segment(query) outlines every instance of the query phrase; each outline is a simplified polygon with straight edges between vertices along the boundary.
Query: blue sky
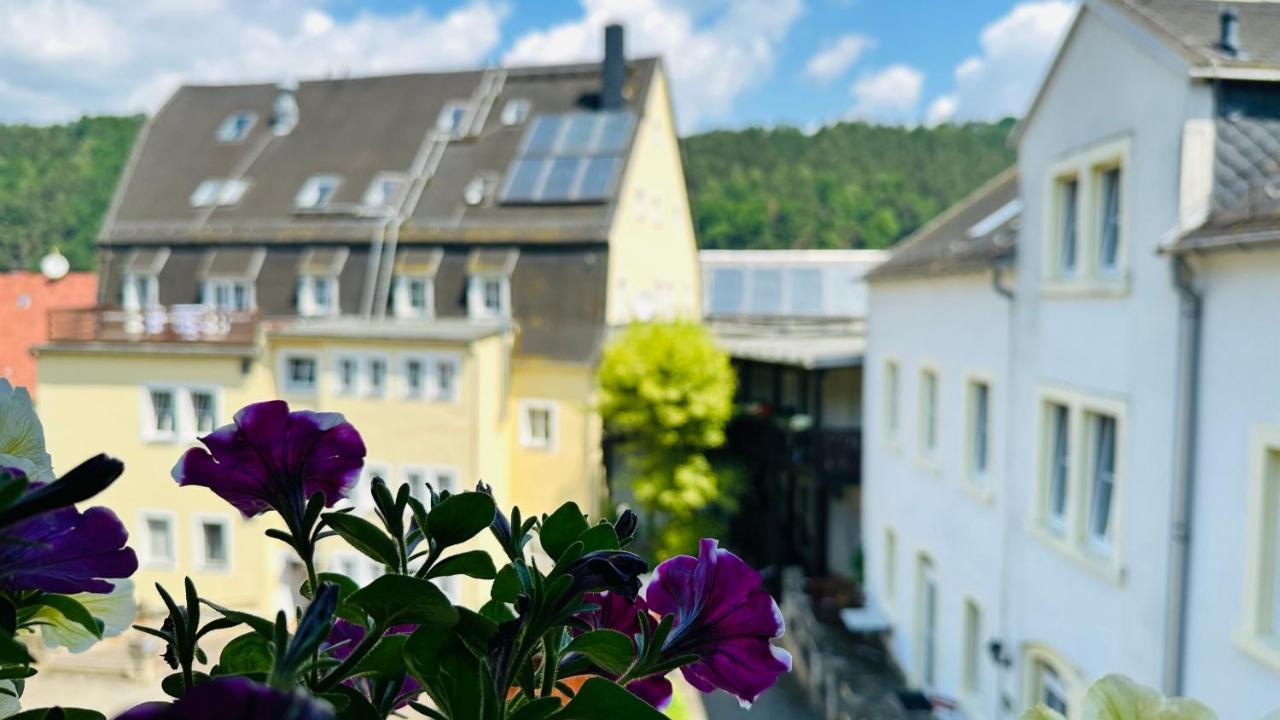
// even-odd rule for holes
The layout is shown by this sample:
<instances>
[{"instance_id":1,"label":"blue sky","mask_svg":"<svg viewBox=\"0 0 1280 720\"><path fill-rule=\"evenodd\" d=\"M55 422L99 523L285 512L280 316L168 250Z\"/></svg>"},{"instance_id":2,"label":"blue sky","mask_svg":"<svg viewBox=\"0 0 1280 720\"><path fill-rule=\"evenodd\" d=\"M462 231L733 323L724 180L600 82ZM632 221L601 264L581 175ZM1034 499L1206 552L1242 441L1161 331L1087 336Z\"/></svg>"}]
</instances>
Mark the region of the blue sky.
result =
<instances>
[{"instance_id":1,"label":"blue sky","mask_svg":"<svg viewBox=\"0 0 1280 720\"><path fill-rule=\"evenodd\" d=\"M889 123L934 123L948 120L987 119L1021 112L1073 10L1071 0L517 0L135 0L7 0L0 4L0 106L0 121L56 122L86 113L152 111L182 82L236 82L465 67L488 63L524 64L594 59L599 56L600 26L614 20L627 25L629 52L664 55L672 78L678 115L684 131L785 123L810 128L847 118Z\"/></svg>"}]
</instances>

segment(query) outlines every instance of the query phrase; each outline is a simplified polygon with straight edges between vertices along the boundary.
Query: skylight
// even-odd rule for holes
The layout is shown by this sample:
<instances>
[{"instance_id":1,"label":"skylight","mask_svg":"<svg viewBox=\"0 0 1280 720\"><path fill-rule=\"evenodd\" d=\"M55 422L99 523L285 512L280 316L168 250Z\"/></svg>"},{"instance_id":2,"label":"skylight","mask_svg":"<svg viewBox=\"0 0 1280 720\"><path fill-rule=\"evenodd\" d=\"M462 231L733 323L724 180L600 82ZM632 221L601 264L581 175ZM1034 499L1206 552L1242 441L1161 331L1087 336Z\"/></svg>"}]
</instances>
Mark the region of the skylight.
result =
<instances>
[{"instance_id":1,"label":"skylight","mask_svg":"<svg viewBox=\"0 0 1280 720\"><path fill-rule=\"evenodd\" d=\"M507 101L504 105L501 114L501 121L504 126L511 126L523 123L527 118L531 108L531 104L527 99L521 98L514 98Z\"/></svg>"},{"instance_id":2,"label":"skylight","mask_svg":"<svg viewBox=\"0 0 1280 720\"><path fill-rule=\"evenodd\" d=\"M257 115L251 112L236 112L224 119L217 131L217 138L219 142L227 143L239 141L246 137L256 121Z\"/></svg>"},{"instance_id":3,"label":"skylight","mask_svg":"<svg viewBox=\"0 0 1280 720\"><path fill-rule=\"evenodd\" d=\"M405 176L398 173L379 173L373 179L364 196L364 202L366 206L377 208L394 206L400 199L405 183Z\"/></svg>"},{"instance_id":4,"label":"skylight","mask_svg":"<svg viewBox=\"0 0 1280 720\"><path fill-rule=\"evenodd\" d=\"M442 109L438 116L436 126L438 131L454 136L460 135L462 130L462 124L466 116L468 107L465 101L449 101Z\"/></svg>"},{"instance_id":5,"label":"skylight","mask_svg":"<svg viewBox=\"0 0 1280 720\"><path fill-rule=\"evenodd\" d=\"M201 182L190 196L190 204L195 207L208 207L214 203L221 189L221 180L209 179Z\"/></svg>"},{"instance_id":6,"label":"skylight","mask_svg":"<svg viewBox=\"0 0 1280 720\"><path fill-rule=\"evenodd\" d=\"M532 124L527 131L519 154L509 169L502 195L503 203L536 203L599 202L610 197L621 163L621 157L635 123L634 115L628 111L612 112L586 112L535 116Z\"/></svg>"},{"instance_id":7,"label":"skylight","mask_svg":"<svg viewBox=\"0 0 1280 720\"><path fill-rule=\"evenodd\" d=\"M249 181L244 179L207 179L200 183L190 197L190 204L195 207L226 206L233 205L239 202L249 187Z\"/></svg>"},{"instance_id":8,"label":"skylight","mask_svg":"<svg viewBox=\"0 0 1280 720\"><path fill-rule=\"evenodd\" d=\"M295 198L295 207L302 209L318 209L326 207L340 184L341 180L337 175L320 174L311 176L304 184Z\"/></svg>"}]
</instances>

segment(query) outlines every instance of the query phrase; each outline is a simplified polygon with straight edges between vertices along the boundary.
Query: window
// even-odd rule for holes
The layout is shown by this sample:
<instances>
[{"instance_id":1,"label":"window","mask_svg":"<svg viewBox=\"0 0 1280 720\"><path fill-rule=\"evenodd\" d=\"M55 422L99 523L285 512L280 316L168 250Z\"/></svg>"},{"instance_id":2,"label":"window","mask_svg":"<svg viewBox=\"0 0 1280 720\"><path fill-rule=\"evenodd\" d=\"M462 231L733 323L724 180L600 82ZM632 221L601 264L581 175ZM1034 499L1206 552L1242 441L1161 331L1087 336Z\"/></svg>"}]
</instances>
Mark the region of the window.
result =
<instances>
[{"instance_id":1,"label":"window","mask_svg":"<svg viewBox=\"0 0 1280 720\"><path fill-rule=\"evenodd\" d=\"M177 391L170 389L153 388L149 391L150 405L151 411L148 438L154 440L168 440L176 437L178 431L177 414Z\"/></svg>"},{"instance_id":2,"label":"window","mask_svg":"<svg viewBox=\"0 0 1280 720\"><path fill-rule=\"evenodd\" d=\"M379 173L374 177L364 195L364 205L374 208L394 207L400 200L406 183L405 175L398 173Z\"/></svg>"},{"instance_id":3,"label":"window","mask_svg":"<svg viewBox=\"0 0 1280 720\"><path fill-rule=\"evenodd\" d=\"M189 199L191 205L198 208L209 207L215 203L221 191L221 180L208 179L201 182L192 193Z\"/></svg>"},{"instance_id":4,"label":"window","mask_svg":"<svg viewBox=\"0 0 1280 720\"><path fill-rule=\"evenodd\" d=\"M986 488L990 461L990 387L986 382L976 380L969 383L968 481L977 488Z\"/></svg>"},{"instance_id":5,"label":"window","mask_svg":"<svg viewBox=\"0 0 1280 720\"><path fill-rule=\"evenodd\" d=\"M1068 716L1069 706L1069 696L1061 677L1054 668L1046 664L1041 664L1038 670L1038 690L1036 698L1039 703L1064 716Z\"/></svg>"},{"instance_id":6,"label":"window","mask_svg":"<svg viewBox=\"0 0 1280 720\"><path fill-rule=\"evenodd\" d=\"M492 185L490 178L483 176L477 176L470 181L464 189L463 198L467 205L474 206L478 206L486 202L489 198Z\"/></svg>"},{"instance_id":7,"label":"window","mask_svg":"<svg viewBox=\"0 0 1280 720\"><path fill-rule=\"evenodd\" d=\"M246 312L256 308L256 296L254 284L247 279L227 278L213 278L204 280L201 287L202 304L212 307L225 312Z\"/></svg>"},{"instance_id":8,"label":"window","mask_svg":"<svg viewBox=\"0 0 1280 720\"><path fill-rule=\"evenodd\" d=\"M257 117L255 113L249 112L236 112L225 118L218 128L216 135L218 141L224 143L236 142L245 138L255 123Z\"/></svg>"},{"instance_id":9,"label":"window","mask_svg":"<svg viewBox=\"0 0 1280 720\"><path fill-rule=\"evenodd\" d=\"M927 556L922 555L918 558L917 581L917 623L916 627L917 649L917 673L920 684L928 690L936 687L937 674L938 598L938 586L932 563Z\"/></svg>"},{"instance_id":10,"label":"window","mask_svg":"<svg viewBox=\"0 0 1280 720\"><path fill-rule=\"evenodd\" d=\"M299 314L307 317L322 316L331 316L339 314L338 295L338 280L336 276L320 275L302 275L299 280L298 303Z\"/></svg>"},{"instance_id":11,"label":"window","mask_svg":"<svg viewBox=\"0 0 1280 720\"><path fill-rule=\"evenodd\" d=\"M436 399L442 401L451 401L456 399L456 391L457 361L452 359L438 359L435 364L436 376Z\"/></svg>"},{"instance_id":12,"label":"window","mask_svg":"<svg viewBox=\"0 0 1280 720\"><path fill-rule=\"evenodd\" d=\"M962 690L970 696L978 694L981 690L981 665L983 645L982 636L982 613L975 600L968 598L964 604L964 620L962 644Z\"/></svg>"},{"instance_id":13,"label":"window","mask_svg":"<svg viewBox=\"0 0 1280 720\"><path fill-rule=\"evenodd\" d=\"M317 360L315 356L296 354L286 354L283 361L284 365L283 371L285 392L299 394L314 394L317 389Z\"/></svg>"},{"instance_id":14,"label":"window","mask_svg":"<svg viewBox=\"0 0 1280 720\"><path fill-rule=\"evenodd\" d=\"M1243 626L1236 636L1237 643L1250 654L1274 668L1280 668L1280 426L1256 426L1252 433L1248 498L1247 539L1244 578Z\"/></svg>"},{"instance_id":15,"label":"window","mask_svg":"<svg viewBox=\"0 0 1280 720\"><path fill-rule=\"evenodd\" d=\"M393 309L396 317L405 318L428 318L434 315L434 297L433 278L425 276L397 276L395 283L395 288L393 294Z\"/></svg>"},{"instance_id":16,"label":"window","mask_svg":"<svg viewBox=\"0 0 1280 720\"><path fill-rule=\"evenodd\" d=\"M249 181L244 179L229 179L222 182L217 197L217 204L220 206L229 206L234 205L239 202L246 192L249 186Z\"/></svg>"},{"instance_id":17,"label":"window","mask_svg":"<svg viewBox=\"0 0 1280 720\"><path fill-rule=\"evenodd\" d=\"M204 571L228 571L231 565L230 538L230 521L222 517L202 517L197 520L196 550L197 566Z\"/></svg>"},{"instance_id":18,"label":"window","mask_svg":"<svg viewBox=\"0 0 1280 720\"><path fill-rule=\"evenodd\" d=\"M412 496L420 500L425 504L429 505L429 494L427 488L428 479L427 470L421 467L414 467L406 466L402 468L402 484L408 485Z\"/></svg>"},{"instance_id":19,"label":"window","mask_svg":"<svg viewBox=\"0 0 1280 720\"><path fill-rule=\"evenodd\" d=\"M738 268L716 268L711 274L709 305L709 311L711 315L734 315L741 314L744 294L746 270Z\"/></svg>"},{"instance_id":20,"label":"window","mask_svg":"<svg viewBox=\"0 0 1280 720\"><path fill-rule=\"evenodd\" d=\"M352 356L339 356L336 360L337 393L341 395L355 395L358 391L358 359Z\"/></svg>"},{"instance_id":21,"label":"window","mask_svg":"<svg viewBox=\"0 0 1280 720\"><path fill-rule=\"evenodd\" d=\"M527 118L531 108L531 104L527 99L519 98L514 98L509 100L505 103L501 112L501 123L505 126L511 126L522 124Z\"/></svg>"},{"instance_id":22,"label":"window","mask_svg":"<svg viewBox=\"0 0 1280 720\"><path fill-rule=\"evenodd\" d=\"M1069 409L1064 405L1053 403L1048 407L1050 452L1048 458L1049 465L1046 471L1048 475L1047 517L1051 525L1060 532L1065 529L1066 523L1070 465L1070 432Z\"/></svg>"},{"instance_id":23,"label":"window","mask_svg":"<svg viewBox=\"0 0 1280 720\"><path fill-rule=\"evenodd\" d=\"M1101 170L1098 184L1100 190L1098 258L1097 263L1100 274L1115 274L1119 268L1121 206L1121 171L1118 166Z\"/></svg>"},{"instance_id":24,"label":"window","mask_svg":"<svg viewBox=\"0 0 1280 720\"><path fill-rule=\"evenodd\" d=\"M411 358L405 361L404 374L407 397L416 399L424 397L426 392L426 373L425 364L421 359Z\"/></svg>"},{"instance_id":25,"label":"window","mask_svg":"<svg viewBox=\"0 0 1280 720\"><path fill-rule=\"evenodd\" d=\"M213 432L217 427L217 411L215 397L213 393L205 391L190 391L190 398L194 422L195 433L202 435Z\"/></svg>"},{"instance_id":26,"label":"window","mask_svg":"<svg viewBox=\"0 0 1280 720\"><path fill-rule=\"evenodd\" d=\"M1075 275L1077 266L1079 183L1075 177L1060 179L1057 186L1057 210L1059 219L1057 231L1058 235L1058 274L1062 277L1071 277Z\"/></svg>"},{"instance_id":27,"label":"window","mask_svg":"<svg viewBox=\"0 0 1280 720\"><path fill-rule=\"evenodd\" d=\"M519 419L520 445L525 448L545 450L553 450L555 446L558 408L553 401L525 400L520 403L521 407Z\"/></svg>"},{"instance_id":28,"label":"window","mask_svg":"<svg viewBox=\"0 0 1280 720\"><path fill-rule=\"evenodd\" d=\"M465 101L449 101L442 109L438 116L436 126L438 131L456 137L464 133L463 122L467 116L468 106Z\"/></svg>"},{"instance_id":29,"label":"window","mask_svg":"<svg viewBox=\"0 0 1280 720\"><path fill-rule=\"evenodd\" d=\"M899 399L900 395L900 375L898 362L890 360L885 363L885 423L888 439L896 441L899 435L900 419Z\"/></svg>"},{"instance_id":30,"label":"window","mask_svg":"<svg viewBox=\"0 0 1280 720\"><path fill-rule=\"evenodd\" d=\"M1025 651L1023 663L1024 671L1024 692L1023 703L1027 708L1041 703L1066 717L1073 717L1073 703L1078 685L1078 676L1060 656L1045 646L1031 645Z\"/></svg>"},{"instance_id":31,"label":"window","mask_svg":"<svg viewBox=\"0 0 1280 720\"><path fill-rule=\"evenodd\" d=\"M473 275L470 279L468 295L469 313L472 318L505 318L510 316L510 285L508 277L499 275Z\"/></svg>"},{"instance_id":32,"label":"window","mask_svg":"<svg viewBox=\"0 0 1280 720\"><path fill-rule=\"evenodd\" d=\"M919 427L919 441L920 453L923 458L931 460L935 458L939 439L938 398L938 377L936 371L929 369L925 369L920 372Z\"/></svg>"},{"instance_id":33,"label":"window","mask_svg":"<svg viewBox=\"0 0 1280 720\"><path fill-rule=\"evenodd\" d=\"M125 310L136 311L159 306L159 285L157 276L150 274L126 274L123 279L122 290L122 304Z\"/></svg>"},{"instance_id":34,"label":"window","mask_svg":"<svg viewBox=\"0 0 1280 720\"><path fill-rule=\"evenodd\" d=\"M299 209L322 209L329 204L341 183L341 179L338 175L324 174L311 176L302 186L295 198L295 207Z\"/></svg>"},{"instance_id":35,"label":"window","mask_svg":"<svg viewBox=\"0 0 1280 720\"><path fill-rule=\"evenodd\" d=\"M156 568L168 568L174 566L176 559L174 516L170 513L159 511L143 511L143 521L145 532L143 551L144 556L143 563L149 567Z\"/></svg>"},{"instance_id":36,"label":"window","mask_svg":"<svg viewBox=\"0 0 1280 720\"><path fill-rule=\"evenodd\" d=\"M896 601L897 593L896 583L897 563L897 543L895 531L891 528L885 528L884 562L884 594L886 607L893 605Z\"/></svg>"},{"instance_id":37,"label":"window","mask_svg":"<svg viewBox=\"0 0 1280 720\"><path fill-rule=\"evenodd\" d=\"M1086 417L1089 448L1087 468L1089 475L1089 505L1087 527L1089 539L1105 550L1110 545L1112 505L1115 475L1116 455L1116 422L1114 417L1089 412Z\"/></svg>"},{"instance_id":38,"label":"window","mask_svg":"<svg viewBox=\"0 0 1280 720\"><path fill-rule=\"evenodd\" d=\"M387 361L385 357L371 356L366 359L366 395L370 397L383 397L386 393L386 383Z\"/></svg>"}]
</instances>

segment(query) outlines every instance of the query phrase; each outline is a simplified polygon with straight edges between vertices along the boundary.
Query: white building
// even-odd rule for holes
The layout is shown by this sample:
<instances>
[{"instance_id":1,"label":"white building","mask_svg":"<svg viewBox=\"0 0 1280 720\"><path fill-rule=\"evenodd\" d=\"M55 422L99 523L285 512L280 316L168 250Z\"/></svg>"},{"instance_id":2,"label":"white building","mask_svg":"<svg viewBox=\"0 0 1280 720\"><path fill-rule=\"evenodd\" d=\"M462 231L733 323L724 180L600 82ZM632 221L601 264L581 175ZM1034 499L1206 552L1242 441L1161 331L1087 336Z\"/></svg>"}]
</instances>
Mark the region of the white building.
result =
<instances>
[{"instance_id":1,"label":"white building","mask_svg":"<svg viewBox=\"0 0 1280 720\"><path fill-rule=\"evenodd\" d=\"M971 717L1009 718L1036 701L1075 711L1086 685L1110 671L1207 702L1225 718L1254 718L1280 705L1280 392L1280 144L1280 2L1248 2L1231 11L1206 0L1085 0L1018 133L1018 200L1020 229L1014 271L984 269L962 246L1003 217L998 209L984 222L973 207L995 208L998 181L920 233L872 275L865 397L884 399L880 423L867 423L864 536L871 593L897 620L893 651L917 683L960 700ZM973 471L982 446L989 451L985 474ZM931 260L911 260L932 247Z\"/></svg>"}]
</instances>

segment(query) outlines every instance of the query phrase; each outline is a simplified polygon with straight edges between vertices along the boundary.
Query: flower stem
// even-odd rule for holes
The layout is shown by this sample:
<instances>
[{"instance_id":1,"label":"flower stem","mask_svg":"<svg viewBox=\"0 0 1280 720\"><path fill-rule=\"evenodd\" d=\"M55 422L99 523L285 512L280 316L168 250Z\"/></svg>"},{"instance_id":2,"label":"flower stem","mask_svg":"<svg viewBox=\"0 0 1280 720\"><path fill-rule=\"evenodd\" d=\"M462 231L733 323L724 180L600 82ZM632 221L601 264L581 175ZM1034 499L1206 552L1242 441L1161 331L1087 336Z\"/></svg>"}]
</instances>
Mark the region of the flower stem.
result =
<instances>
[{"instance_id":1,"label":"flower stem","mask_svg":"<svg viewBox=\"0 0 1280 720\"><path fill-rule=\"evenodd\" d=\"M315 688L316 693L323 693L341 681L373 648L386 632L386 628L380 623L374 625L358 645L354 648L349 656L339 665L319 680Z\"/></svg>"}]
</instances>

